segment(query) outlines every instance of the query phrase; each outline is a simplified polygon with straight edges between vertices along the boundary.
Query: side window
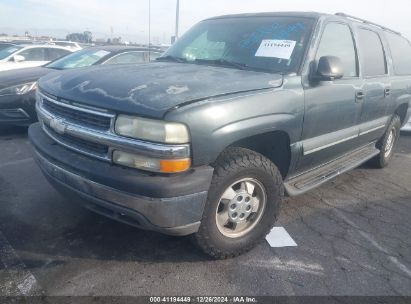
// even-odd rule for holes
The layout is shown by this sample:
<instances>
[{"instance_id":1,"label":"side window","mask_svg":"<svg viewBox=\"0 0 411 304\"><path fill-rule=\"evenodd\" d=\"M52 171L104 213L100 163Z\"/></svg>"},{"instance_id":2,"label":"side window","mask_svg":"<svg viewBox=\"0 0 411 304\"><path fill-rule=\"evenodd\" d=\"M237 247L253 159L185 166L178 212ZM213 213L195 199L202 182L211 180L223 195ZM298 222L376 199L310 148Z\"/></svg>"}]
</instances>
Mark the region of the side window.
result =
<instances>
[{"instance_id":1,"label":"side window","mask_svg":"<svg viewBox=\"0 0 411 304\"><path fill-rule=\"evenodd\" d=\"M47 54L46 61L52 61L69 54L70 52L66 50L62 49L58 49L51 48L47 49Z\"/></svg>"},{"instance_id":2,"label":"side window","mask_svg":"<svg viewBox=\"0 0 411 304\"><path fill-rule=\"evenodd\" d=\"M46 59L45 48L32 48L21 51L18 55L24 56L26 62L27 61L47 61Z\"/></svg>"},{"instance_id":3,"label":"side window","mask_svg":"<svg viewBox=\"0 0 411 304\"><path fill-rule=\"evenodd\" d=\"M386 32L385 35L388 41L390 47L393 63L395 74L400 75L411 75L411 43L401 36Z\"/></svg>"},{"instance_id":4,"label":"side window","mask_svg":"<svg viewBox=\"0 0 411 304\"><path fill-rule=\"evenodd\" d=\"M326 27L323 33L319 47L317 53L316 60L318 60L323 56L334 56L339 57L343 64L344 68L344 77L354 77L358 76L357 61L356 51L355 49L353 37L350 29L347 25L339 23L329 23Z\"/></svg>"},{"instance_id":5,"label":"side window","mask_svg":"<svg viewBox=\"0 0 411 304\"><path fill-rule=\"evenodd\" d=\"M155 52L150 52L149 56L149 60L151 61L155 61L157 58L161 56L161 53Z\"/></svg>"},{"instance_id":6,"label":"side window","mask_svg":"<svg viewBox=\"0 0 411 304\"><path fill-rule=\"evenodd\" d=\"M359 29L358 32L359 44L361 51L361 56L360 60L363 71L364 76L369 77L385 75L387 73L385 55L383 47L381 40L379 36L376 32L370 30L364 29Z\"/></svg>"},{"instance_id":7,"label":"side window","mask_svg":"<svg viewBox=\"0 0 411 304\"><path fill-rule=\"evenodd\" d=\"M149 61L145 59L144 52L128 52L126 53L122 53L118 55L117 55L105 62L105 64L113 65L116 64L128 64L143 63Z\"/></svg>"}]
</instances>

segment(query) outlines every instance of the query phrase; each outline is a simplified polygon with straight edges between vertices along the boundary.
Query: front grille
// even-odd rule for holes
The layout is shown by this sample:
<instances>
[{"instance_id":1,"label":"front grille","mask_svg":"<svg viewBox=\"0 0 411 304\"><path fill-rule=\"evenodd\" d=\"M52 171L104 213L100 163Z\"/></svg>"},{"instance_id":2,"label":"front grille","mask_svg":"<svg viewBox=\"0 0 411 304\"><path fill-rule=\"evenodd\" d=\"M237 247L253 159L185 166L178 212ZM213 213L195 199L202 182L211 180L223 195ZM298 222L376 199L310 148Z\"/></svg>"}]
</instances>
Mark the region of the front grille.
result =
<instances>
[{"instance_id":1,"label":"front grille","mask_svg":"<svg viewBox=\"0 0 411 304\"><path fill-rule=\"evenodd\" d=\"M111 118L109 117L78 110L55 103L43 97L43 107L49 112L54 115L58 116L74 123L76 123L99 130L107 131L110 127L111 123Z\"/></svg>"},{"instance_id":2,"label":"front grille","mask_svg":"<svg viewBox=\"0 0 411 304\"><path fill-rule=\"evenodd\" d=\"M84 153L102 158L107 158L108 150L108 146L88 141L72 136L68 134L59 134L47 126L44 126L45 130L54 139L62 144L74 149L82 151Z\"/></svg>"}]
</instances>

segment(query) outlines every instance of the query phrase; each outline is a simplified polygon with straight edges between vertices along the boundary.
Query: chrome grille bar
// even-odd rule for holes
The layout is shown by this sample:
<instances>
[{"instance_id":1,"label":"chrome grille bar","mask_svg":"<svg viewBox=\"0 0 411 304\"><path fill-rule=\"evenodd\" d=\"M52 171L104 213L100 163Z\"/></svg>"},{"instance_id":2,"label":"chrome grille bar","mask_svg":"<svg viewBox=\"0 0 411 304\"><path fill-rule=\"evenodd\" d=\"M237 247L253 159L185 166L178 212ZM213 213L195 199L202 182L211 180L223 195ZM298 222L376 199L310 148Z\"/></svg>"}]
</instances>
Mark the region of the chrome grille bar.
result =
<instances>
[{"instance_id":1,"label":"chrome grille bar","mask_svg":"<svg viewBox=\"0 0 411 304\"><path fill-rule=\"evenodd\" d=\"M107 161L111 161L112 153L114 149L156 158L165 158L169 159L190 157L190 145L186 144L178 145L159 144L123 137L114 133L113 128L115 117L113 113L102 112L88 108L83 108L57 101L43 94L39 93L40 98L36 101L36 108L39 119L43 124L43 129L52 139L68 148L83 154ZM111 127L107 130L101 130L82 124L75 123L64 117L51 112L43 106L42 98L45 98L50 101L77 111L81 111L111 118ZM98 144L103 145L108 147L108 151L107 155L96 154L92 152L74 147L67 142L62 141L64 134L70 135L71 137ZM59 139L50 132L47 132L47 128L49 128L58 134L63 135Z\"/></svg>"}]
</instances>

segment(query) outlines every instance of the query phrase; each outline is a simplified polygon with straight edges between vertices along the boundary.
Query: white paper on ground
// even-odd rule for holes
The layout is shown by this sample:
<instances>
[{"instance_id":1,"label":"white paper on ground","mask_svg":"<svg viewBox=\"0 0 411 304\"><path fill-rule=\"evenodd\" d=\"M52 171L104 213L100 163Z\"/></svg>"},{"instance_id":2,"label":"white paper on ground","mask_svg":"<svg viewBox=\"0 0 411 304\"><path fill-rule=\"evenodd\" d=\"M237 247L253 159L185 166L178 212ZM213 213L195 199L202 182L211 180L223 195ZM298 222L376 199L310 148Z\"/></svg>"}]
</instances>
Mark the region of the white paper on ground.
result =
<instances>
[{"instance_id":1,"label":"white paper on ground","mask_svg":"<svg viewBox=\"0 0 411 304\"><path fill-rule=\"evenodd\" d=\"M255 55L257 57L269 57L289 60L290 59L296 44L296 41L288 40L262 40L262 41Z\"/></svg>"},{"instance_id":2,"label":"white paper on ground","mask_svg":"<svg viewBox=\"0 0 411 304\"><path fill-rule=\"evenodd\" d=\"M270 246L273 247L277 248L284 247L291 247L298 246L292 238L288 233L283 227L274 227L271 231L266 237L266 239Z\"/></svg>"}]
</instances>

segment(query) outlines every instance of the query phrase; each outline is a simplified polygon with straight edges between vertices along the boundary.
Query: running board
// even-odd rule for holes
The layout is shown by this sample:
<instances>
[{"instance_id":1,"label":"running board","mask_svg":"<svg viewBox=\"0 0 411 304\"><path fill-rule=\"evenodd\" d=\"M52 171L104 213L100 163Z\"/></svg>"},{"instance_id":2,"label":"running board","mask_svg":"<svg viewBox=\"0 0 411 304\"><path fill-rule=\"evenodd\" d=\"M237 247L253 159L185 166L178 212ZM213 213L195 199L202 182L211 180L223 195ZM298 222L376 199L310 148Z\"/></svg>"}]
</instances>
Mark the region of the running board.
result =
<instances>
[{"instance_id":1,"label":"running board","mask_svg":"<svg viewBox=\"0 0 411 304\"><path fill-rule=\"evenodd\" d=\"M375 146L375 142L368 145L343 156L326 164L287 180L284 184L285 189L288 196L297 196L313 189L334 178L339 175L357 167L368 160L379 154L380 152Z\"/></svg>"}]
</instances>

